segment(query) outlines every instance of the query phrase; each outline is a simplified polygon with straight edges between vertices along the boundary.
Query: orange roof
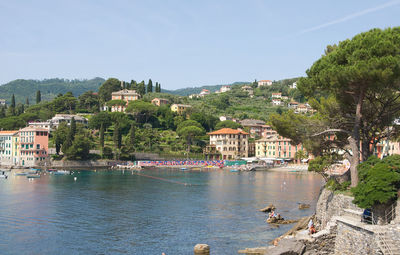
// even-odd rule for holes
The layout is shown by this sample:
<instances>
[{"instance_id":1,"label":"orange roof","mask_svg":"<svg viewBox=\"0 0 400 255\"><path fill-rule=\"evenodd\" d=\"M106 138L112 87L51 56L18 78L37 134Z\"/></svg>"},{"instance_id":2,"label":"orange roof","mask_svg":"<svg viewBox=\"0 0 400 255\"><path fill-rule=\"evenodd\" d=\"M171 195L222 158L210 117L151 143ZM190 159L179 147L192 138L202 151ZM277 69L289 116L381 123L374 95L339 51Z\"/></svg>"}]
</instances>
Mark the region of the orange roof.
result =
<instances>
[{"instance_id":1,"label":"orange roof","mask_svg":"<svg viewBox=\"0 0 400 255\"><path fill-rule=\"evenodd\" d=\"M18 130L8 130L4 131L0 131L0 134L9 134L18 132Z\"/></svg>"},{"instance_id":2,"label":"orange roof","mask_svg":"<svg viewBox=\"0 0 400 255\"><path fill-rule=\"evenodd\" d=\"M208 133L208 135L212 135L225 134L241 134L248 135L249 133L239 130L235 129L227 128L222 128L222 129L212 132Z\"/></svg>"},{"instance_id":3,"label":"orange roof","mask_svg":"<svg viewBox=\"0 0 400 255\"><path fill-rule=\"evenodd\" d=\"M272 82L269 80L261 80L258 82Z\"/></svg>"}]
</instances>

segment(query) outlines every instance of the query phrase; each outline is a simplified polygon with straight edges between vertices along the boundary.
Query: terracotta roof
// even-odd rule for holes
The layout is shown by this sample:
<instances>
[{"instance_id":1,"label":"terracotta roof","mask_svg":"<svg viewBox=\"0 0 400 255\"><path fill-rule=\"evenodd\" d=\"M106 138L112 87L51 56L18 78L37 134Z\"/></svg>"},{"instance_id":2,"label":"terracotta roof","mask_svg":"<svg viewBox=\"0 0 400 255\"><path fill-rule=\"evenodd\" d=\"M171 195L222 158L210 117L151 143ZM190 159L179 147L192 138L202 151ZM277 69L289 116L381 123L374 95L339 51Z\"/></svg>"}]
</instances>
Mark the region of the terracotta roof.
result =
<instances>
[{"instance_id":1,"label":"terracotta roof","mask_svg":"<svg viewBox=\"0 0 400 255\"><path fill-rule=\"evenodd\" d=\"M13 134L19 131L17 130L6 130L4 131L0 131L0 134Z\"/></svg>"},{"instance_id":2,"label":"terracotta roof","mask_svg":"<svg viewBox=\"0 0 400 255\"><path fill-rule=\"evenodd\" d=\"M271 82L271 80L261 80L258 82Z\"/></svg>"},{"instance_id":3,"label":"terracotta roof","mask_svg":"<svg viewBox=\"0 0 400 255\"><path fill-rule=\"evenodd\" d=\"M206 133L209 135L227 134L241 134L248 135L249 133L239 130L235 129L227 128L222 128L222 129L212 132Z\"/></svg>"}]
</instances>

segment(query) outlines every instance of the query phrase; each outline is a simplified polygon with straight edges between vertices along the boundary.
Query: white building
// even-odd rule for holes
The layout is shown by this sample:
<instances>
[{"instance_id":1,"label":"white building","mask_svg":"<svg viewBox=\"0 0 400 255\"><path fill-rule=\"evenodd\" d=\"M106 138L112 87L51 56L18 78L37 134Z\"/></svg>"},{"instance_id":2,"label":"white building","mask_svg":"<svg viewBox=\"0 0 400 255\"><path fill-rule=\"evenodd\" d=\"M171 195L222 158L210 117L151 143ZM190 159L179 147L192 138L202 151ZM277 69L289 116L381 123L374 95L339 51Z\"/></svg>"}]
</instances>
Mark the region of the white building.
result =
<instances>
[{"instance_id":1,"label":"white building","mask_svg":"<svg viewBox=\"0 0 400 255\"><path fill-rule=\"evenodd\" d=\"M200 97L204 97L206 95L210 95L210 91L206 89L202 89L202 90L199 95Z\"/></svg>"},{"instance_id":2,"label":"white building","mask_svg":"<svg viewBox=\"0 0 400 255\"><path fill-rule=\"evenodd\" d=\"M294 89L297 88L297 82L294 82L291 86L290 84L290 88Z\"/></svg>"},{"instance_id":3,"label":"white building","mask_svg":"<svg viewBox=\"0 0 400 255\"><path fill-rule=\"evenodd\" d=\"M231 90L231 86L227 85L225 85L221 87L219 91L220 93L224 93Z\"/></svg>"},{"instance_id":4,"label":"white building","mask_svg":"<svg viewBox=\"0 0 400 255\"><path fill-rule=\"evenodd\" d=\"M49 120L45 122L29 122L28 125L30 127L36 127L43 128L48 130L48 132L51 132L53 127L51 120Z\"/></svg>"},{"instance_id":5,"label":"white building","mask_svg":"<svg viewBox=\"0 0 400 255\"><path fill-rule=\"evenodd\" d=\"M6 100L4 99L0 99L0 106L2 106L6 105Z\"/></svg>"},{"instance_id":6,"label":"white building","mask_svg":"<svg viewBox=\"0 0 400 255\"><path fill-rule=\"evenodd\" d=\"M18 146L16 141L19 139L15 140L14 141L14 137L18 134L18 131L0 131L0 165L5 165L9 166L13 165L17 163L17 147L14 145Z\"/></svg>"},{"instance_id":7,"label":"white building","mask_svg":"<svg viewBox=\"0 0 400 255\"><path fill-rule=\"evenodd\" d=\"M64 122L68 124L66 125L70 125L72 118L74 118L77 124L78 123L87 126L88 124L88 119L78 115L68 114L57 114L50 120L47 121L51 122L52 129L53 128L57 129L59 125L59 124Z\"/></svg>"},{"instance_id":8,"label":"white building","mask_svg":"<svg viewBox=\"0 0 400 255\"><path fill-rule=\"evenodd\" d=\"M272 103L274 106L278 106L282 105L282 101L279 99L274 99L276 98L272 99Z\"/></svg>"},{"instance_id":9,"label":"white building","mask_svg":"<svg viewBox=\"0 0 400 255\"><path fill-rule=\"evenodd\" d=\"M272 85L272 81L268 80L262 80L258 81L258 87L265 86L271 86Z\"/></svg>"}]
</instances>

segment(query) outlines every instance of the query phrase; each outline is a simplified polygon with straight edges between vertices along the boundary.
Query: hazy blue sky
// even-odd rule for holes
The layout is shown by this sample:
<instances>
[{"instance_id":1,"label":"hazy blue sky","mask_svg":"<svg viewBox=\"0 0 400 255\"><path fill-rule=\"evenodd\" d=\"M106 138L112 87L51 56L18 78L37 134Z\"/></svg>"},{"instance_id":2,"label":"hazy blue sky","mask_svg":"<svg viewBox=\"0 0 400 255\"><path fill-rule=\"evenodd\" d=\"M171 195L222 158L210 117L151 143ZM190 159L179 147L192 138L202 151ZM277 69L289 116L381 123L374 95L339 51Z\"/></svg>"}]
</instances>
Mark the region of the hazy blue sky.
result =
<instances>
[{"instance_id":1,"label":"hazy blue sky","mask_svg":"<svg viewBox=\"0 0 400 255\"><path fill-rule=\"evenodd\" d=\"M342 0L330 1L312 0L308 1L244 0L150 0L146 1L114 0L64 0L0 0L0 84L19 78L33 79L54 78L73 78L114 77L128 81L132 79L160 81L163 88L172 89L193 86L265 79L275 80L305 75L305 71L319 58L328 44L332 44L373 28L400 26L400 0L385 1L369 0L346 1Z\"/></svg>"}]
</instances>

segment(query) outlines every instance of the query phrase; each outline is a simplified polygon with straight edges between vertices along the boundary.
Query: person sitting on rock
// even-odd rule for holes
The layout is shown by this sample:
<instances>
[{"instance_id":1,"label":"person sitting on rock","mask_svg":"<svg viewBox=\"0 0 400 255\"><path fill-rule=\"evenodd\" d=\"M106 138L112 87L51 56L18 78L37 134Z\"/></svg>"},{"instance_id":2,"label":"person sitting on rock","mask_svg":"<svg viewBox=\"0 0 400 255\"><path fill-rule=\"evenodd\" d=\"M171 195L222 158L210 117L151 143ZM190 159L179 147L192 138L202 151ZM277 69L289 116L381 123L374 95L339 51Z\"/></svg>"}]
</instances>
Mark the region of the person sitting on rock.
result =
<instances>
[{"instance_id":1,"label":"person sitting on rock","mask_svg":"<svg viewBox=\"0 0 400 255\"><path fill-rule=\"evenodd\" d=\"M309 232L310 235L314 234L315 232L316 234L316 230L313 223L310 227Z\"/></svg>"}]
</instances>

